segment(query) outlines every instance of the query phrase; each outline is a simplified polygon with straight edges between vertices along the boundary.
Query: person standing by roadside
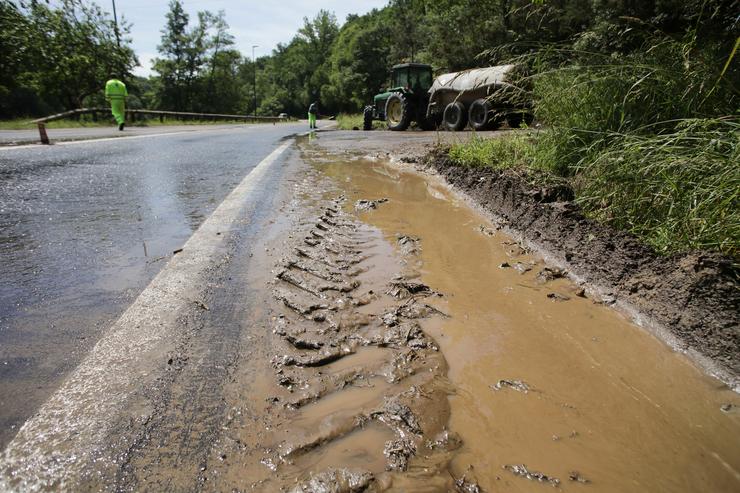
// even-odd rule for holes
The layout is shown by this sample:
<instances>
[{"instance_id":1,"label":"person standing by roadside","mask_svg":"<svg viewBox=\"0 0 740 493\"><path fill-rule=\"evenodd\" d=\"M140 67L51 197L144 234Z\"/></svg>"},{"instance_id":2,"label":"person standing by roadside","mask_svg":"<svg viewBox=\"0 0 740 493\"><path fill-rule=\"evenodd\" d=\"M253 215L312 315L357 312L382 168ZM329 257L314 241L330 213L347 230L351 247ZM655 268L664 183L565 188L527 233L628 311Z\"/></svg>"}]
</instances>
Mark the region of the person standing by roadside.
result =
<instances>
[{"instance_id":1,"label":"person standing by roadside","mask_svg":"<svg viewBox=\"0 0 740 493\"><path fill-rule=\"evenodd\" d=\"M123 131L125 124L125 99L128 95L126 87L124 83L116 78L114 77L106 82L105 89L105 99L111 103L111 111L118 125L119 131Z\"/></svg>"},{"instance_id":2,"label":"person standing by roadside","mask_svg":"<svg viewBox=\"0 0 740 493\"><path fill-rule=\"evenodd\" d=\"M318 102L313 102L309 107L308 111L309 129L313 129L317 128L316 123L318 112Z\"/></svg>"}]
</instances>

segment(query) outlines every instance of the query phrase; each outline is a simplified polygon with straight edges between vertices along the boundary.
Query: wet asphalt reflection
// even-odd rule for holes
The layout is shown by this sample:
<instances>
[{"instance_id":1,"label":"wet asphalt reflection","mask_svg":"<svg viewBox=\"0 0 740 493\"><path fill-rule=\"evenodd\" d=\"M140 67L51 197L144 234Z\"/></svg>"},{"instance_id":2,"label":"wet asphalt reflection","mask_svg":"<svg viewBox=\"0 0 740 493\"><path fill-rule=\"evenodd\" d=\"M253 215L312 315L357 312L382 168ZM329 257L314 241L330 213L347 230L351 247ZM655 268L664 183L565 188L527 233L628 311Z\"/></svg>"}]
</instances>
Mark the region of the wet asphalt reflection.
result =
<instances>
[{"instance_id":1,"label":"wet asphalt reflection","mask_svg":"<svg viewBox=\"0 0 740 493\"><path fill-rule=\"evenodd\" d=\"M306 129L301 124L282 124L125 140L0 151L0 448L10 440L27 417L35 411L112 322L138 294L245 175L277 146L281 139Z\"/></svg>"}]
</instances>

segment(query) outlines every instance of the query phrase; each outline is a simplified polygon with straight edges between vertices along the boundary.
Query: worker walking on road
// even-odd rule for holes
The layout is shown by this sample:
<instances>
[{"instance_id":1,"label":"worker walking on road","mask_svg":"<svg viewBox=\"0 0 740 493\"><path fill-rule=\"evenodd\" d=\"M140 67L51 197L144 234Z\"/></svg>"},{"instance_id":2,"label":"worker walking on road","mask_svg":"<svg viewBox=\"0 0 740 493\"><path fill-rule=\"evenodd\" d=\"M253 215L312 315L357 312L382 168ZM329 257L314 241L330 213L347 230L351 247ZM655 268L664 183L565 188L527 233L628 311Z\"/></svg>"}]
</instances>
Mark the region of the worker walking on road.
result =
<instances>
[{"instance_id":1,"label":"worker walking on road","mask_svg":"<svg viewBox=\"0 0 740 493\"><path fill-rule=\"evenodd\" d=\"M111 111L118 125L120 131L124 130L125 120L125 99L128 95L125 84L121 81L115 78L112 78L106 82L105 89L105 99L111 103Z\"/></svg>"},{"instance_id":2,"label":"worker walking on road","mask_svg":"<svg viewBox=\"0 0 740 493\"><path fill-rule=\"evenodd\" d=\"M314 129L317 128L316 123L318 112L318 102L313 102L309 107L308 111L308 115L309 125L310 129Z\"/></svg>"}]
</instances>

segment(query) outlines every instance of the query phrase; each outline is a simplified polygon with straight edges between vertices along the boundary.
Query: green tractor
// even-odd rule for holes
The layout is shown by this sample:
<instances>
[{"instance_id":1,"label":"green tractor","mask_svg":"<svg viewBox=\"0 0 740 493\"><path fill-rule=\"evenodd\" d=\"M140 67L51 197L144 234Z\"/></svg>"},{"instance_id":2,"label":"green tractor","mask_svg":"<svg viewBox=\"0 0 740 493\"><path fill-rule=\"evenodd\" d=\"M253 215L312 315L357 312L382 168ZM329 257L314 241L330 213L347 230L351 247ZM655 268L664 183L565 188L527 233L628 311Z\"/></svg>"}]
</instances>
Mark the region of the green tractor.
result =
<instances>
[{"instance_id":1,"label":"green tractor","mask_svg":"<svg viewBox=\"0 0 740 493\"><path fill-rule=\"evenodd\" d=\"M391 88L375 96L373 104L365 107L363 114L363 130L371 130L373 120L385 120L390 130L402 131L407 129L414 120L422 130L433 130L439 123L433 118L427 118L427 109L429 101L429 90L432 85L432 69L430 65L414 63L406 63L393 66L391 74Z\"/></svg>"}]
</instances>

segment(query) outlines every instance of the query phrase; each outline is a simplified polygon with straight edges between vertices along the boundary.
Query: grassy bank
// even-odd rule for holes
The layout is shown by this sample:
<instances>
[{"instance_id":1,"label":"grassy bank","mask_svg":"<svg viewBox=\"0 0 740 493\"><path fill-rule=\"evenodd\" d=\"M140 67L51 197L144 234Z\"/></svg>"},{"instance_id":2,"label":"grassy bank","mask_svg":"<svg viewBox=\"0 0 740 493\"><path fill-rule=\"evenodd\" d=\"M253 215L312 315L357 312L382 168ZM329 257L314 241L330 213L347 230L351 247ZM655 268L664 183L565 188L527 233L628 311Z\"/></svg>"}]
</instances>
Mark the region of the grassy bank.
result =
<instances>
[{"instance_id":1,"label":"grassy bank","mask_svg":"<svg viewBox=\"0 0 740 493\"><path fill-rule=\"evenodd\" d=\"M590 60L543 70L534 79L534 94L537 116L547 123L549 130L484 141L480 139L451 147L450 156L455 163L469 166L514 167L533 172L533 176L566 180L574 190L576 200L590 217L619 229L631 232L663 254L698 249L717 250L736 258L740 257L740 120L735 113L738 103L735 85L728 80L721 58L705 51L690 59L686 45L676 42L661 42L644 53L613 59Z\"/></svg>"}]
</instances>

